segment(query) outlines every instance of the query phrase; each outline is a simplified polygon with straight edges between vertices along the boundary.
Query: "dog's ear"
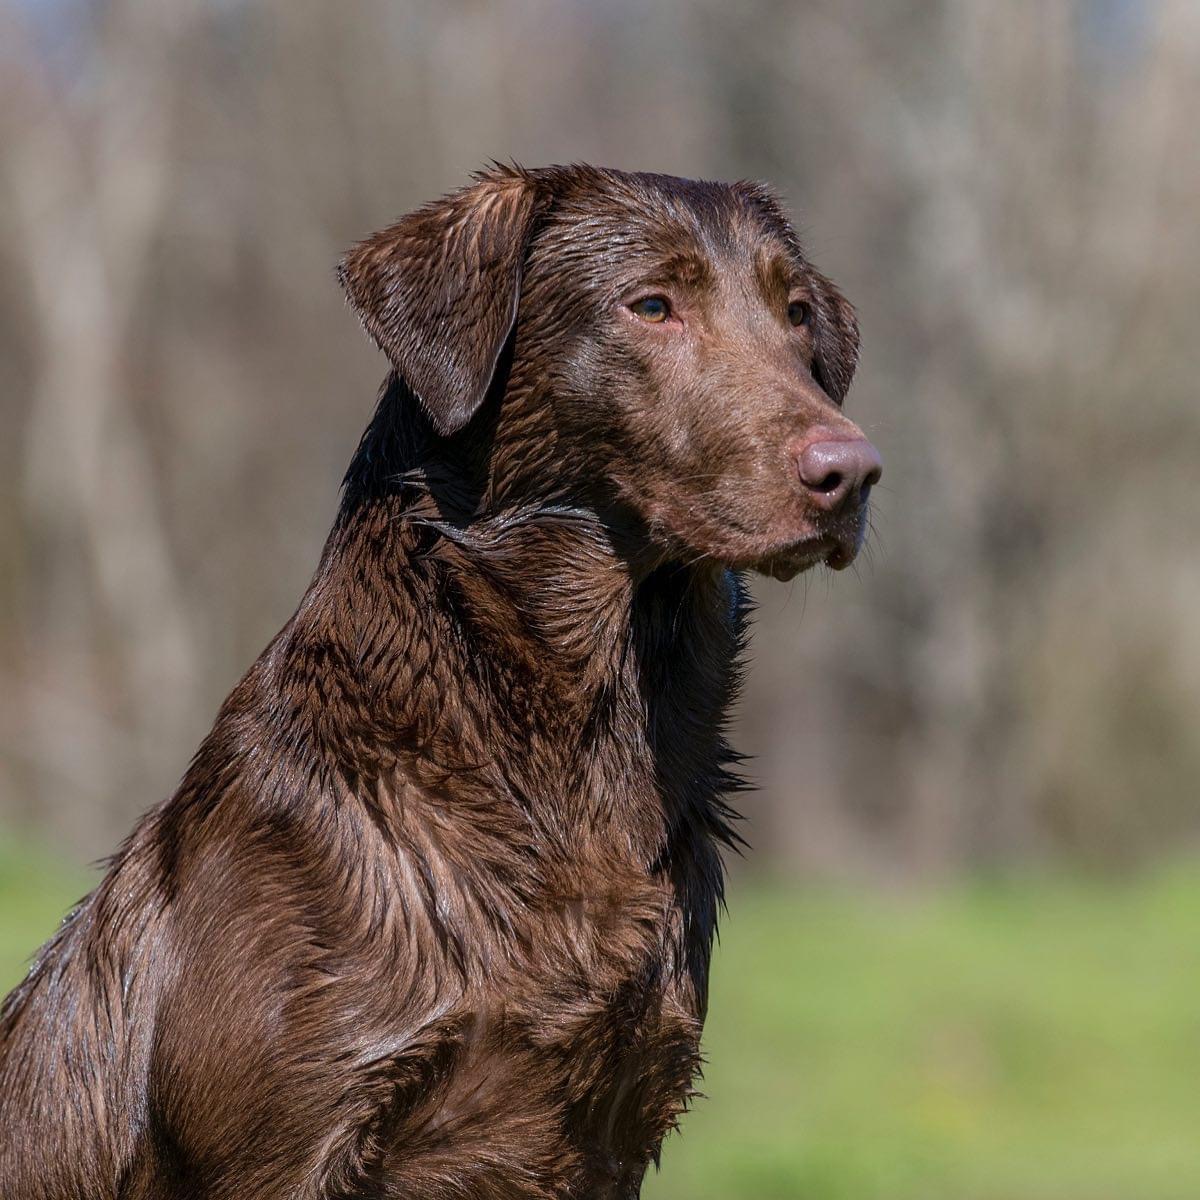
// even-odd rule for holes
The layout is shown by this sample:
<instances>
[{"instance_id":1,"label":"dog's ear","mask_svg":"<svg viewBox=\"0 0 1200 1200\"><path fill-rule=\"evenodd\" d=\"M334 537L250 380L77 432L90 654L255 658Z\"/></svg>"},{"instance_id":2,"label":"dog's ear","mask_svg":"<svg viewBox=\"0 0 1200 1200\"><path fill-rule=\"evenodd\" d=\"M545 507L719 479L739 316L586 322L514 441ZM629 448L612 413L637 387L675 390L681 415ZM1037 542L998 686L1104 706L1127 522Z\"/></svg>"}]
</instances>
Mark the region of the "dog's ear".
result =
<instances>
[{"instance_id":1,"label":"dog's ear","mask_svg":"<svg viewBox=\"0 0 1200 1200\"><path fill-rule=\"evenodd\" d=\"M818 272L812 271L811 276L815 288L816 346L814 375L818 384L839 405L844 402L858 363L860 342L859 328L855 310L832 282Z\"/></svg>"},{"instance_id":2,"label":"dog's ear","mask_svg":"<svg viewBox=\"0 0 1200 1200\"><path fill-rule=\"evenodd\" d=\"M352 248L339 264L338 276L362 322L426 410L435 429L444 436L463 428L482 403L517 314L523 256L542 199L530 177L516 171L496 170L470 186L419 209Z\"/></svg>"}]
</instances>

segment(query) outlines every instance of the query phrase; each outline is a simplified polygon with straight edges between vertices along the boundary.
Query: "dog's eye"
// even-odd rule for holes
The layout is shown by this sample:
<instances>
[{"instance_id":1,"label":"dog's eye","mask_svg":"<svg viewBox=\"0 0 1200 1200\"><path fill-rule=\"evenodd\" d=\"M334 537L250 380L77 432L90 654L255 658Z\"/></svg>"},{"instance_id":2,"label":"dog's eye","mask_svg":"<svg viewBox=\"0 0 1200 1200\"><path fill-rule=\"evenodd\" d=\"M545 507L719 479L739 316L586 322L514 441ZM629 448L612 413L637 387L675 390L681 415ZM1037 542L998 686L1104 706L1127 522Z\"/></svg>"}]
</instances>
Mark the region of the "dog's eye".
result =
<instances>
[{"instance_id":1,"label":"dog's eye","mask_svg":"<svg viewBox=\"0 0 1200 1200\"><path fill-rule=\"evenodd\" d=\"M790 324L797 327L809 325L811 317L811 306L803 301L793 301L788 305L787 316Z\"/></svg>"},{"instance_id":2,"label":"dog's eye","mask_svg":"<svg viewBox=\"0 0 1200 1200\"><path fill-rule=\"evenodd\" d=\"M662 323L670 314L670 305L666 298L661 296L651 296L636 301L629 306L631 311L641 319L650 323Z\"/></svg>"}]
</instances>

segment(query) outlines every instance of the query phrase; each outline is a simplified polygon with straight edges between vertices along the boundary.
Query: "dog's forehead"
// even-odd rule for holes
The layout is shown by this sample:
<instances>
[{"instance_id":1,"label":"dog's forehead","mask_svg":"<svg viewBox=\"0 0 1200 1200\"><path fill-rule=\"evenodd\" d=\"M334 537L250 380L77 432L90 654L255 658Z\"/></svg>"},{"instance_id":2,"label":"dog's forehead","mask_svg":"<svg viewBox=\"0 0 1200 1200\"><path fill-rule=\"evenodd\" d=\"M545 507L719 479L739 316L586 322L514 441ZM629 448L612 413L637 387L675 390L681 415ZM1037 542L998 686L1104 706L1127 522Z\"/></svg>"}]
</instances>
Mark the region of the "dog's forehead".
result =
<instances>
[{"instance_id":1,"label":"dog's forehead","mask_svg":"<svg viewBox=\"0 0 1200 1200\"><path fill-rule=\"evenodd\" d=\"M570 180L560 193L553 224L579 248L591 245L610 261L629 254L673 259L690 254L726 268L738 266L751 267L765 257L801 261L795 235L773 196L753 184L732 184L645 173L594 171Z\"/></svg>"}]
</instances>

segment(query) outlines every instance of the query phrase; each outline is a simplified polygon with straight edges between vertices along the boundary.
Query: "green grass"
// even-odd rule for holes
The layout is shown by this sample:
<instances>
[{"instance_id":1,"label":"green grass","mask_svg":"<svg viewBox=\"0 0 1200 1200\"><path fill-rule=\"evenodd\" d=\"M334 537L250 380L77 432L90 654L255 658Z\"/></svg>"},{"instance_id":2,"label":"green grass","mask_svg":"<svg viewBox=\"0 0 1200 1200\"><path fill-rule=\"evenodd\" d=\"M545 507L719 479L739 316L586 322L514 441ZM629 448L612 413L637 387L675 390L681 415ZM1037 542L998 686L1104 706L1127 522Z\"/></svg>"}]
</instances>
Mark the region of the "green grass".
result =
<instances>
[{"instance_id":1,"label":"green grass","mask_svg":"<svg viewBox=\"0 0 1200 1200\"><path fill-rule=\"evenodd\" d=\"M962 887L919 899L735 889L715 966L704 1089L711 1098L700 1102L664 1149L662 1174L645 1188L651 1200L752 1197L756 1200L1191 1200L1200 1197L1200 863L1121 884L1054 878Z\"/></svg>"},{"instance_id":2,"label":"green grass","mask_svg":"<svg viewBox=\"0 0 1200 1200\"><path fill-rule=\"evenodd\" d=\"M98 875L79 868L72 870L47 853L24 842L15 841L0 829L0 995L4 994L22 978L40 944L48 938L68 911L96 882Z\"/></svg>"},{"instance_id":3,"label":"green grass","mask_svg":"<svg viewBox=\"0 0 1200 1200\"><path fill-rule=\"evenodd\" d=\"M664 1149L662 1173L646 1183L649 1200L1195 1200L1200 1194L1200 863L1121 883L1050 877L953 888L919 898L735 886L715 966L703 1099ZM0 989L17 982L29 955L88 884L86 874L58 869L46 858L0 848Z\"/></svg>"}]
</instances>

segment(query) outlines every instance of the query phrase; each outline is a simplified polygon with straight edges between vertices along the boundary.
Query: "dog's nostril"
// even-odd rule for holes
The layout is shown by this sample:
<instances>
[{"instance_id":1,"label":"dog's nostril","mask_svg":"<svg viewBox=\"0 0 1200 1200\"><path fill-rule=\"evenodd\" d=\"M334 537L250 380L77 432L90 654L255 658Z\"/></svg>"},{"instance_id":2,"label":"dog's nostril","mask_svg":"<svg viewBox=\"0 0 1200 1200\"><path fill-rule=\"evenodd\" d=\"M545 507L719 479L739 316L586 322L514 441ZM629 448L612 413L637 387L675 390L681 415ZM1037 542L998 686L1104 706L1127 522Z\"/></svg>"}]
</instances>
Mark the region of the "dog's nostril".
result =
<instances>
[{"instance_id":1,"label":"dog's nostril","mask_svg":"<svg viewBox=\"0 0 1200 1200\"><path fill-rule=\"evenodd\" d=\"M832 471L816 484L811 485L816 492L826 493L836 491L842 483L844 477L838 472Z\"/></svg>"},{"instance_id":2,"label":"dog's nostril","mask_svg":"<svg viewBox=\"0 0 1200 1200\"><path fill-rule=\"evenodd\" d=\"M872 489L879 481L881 477L881 469L877 467L867 474L862 483L859 490L860 500L865 503L868 499Z\"/></svg>"}]
</instances>

